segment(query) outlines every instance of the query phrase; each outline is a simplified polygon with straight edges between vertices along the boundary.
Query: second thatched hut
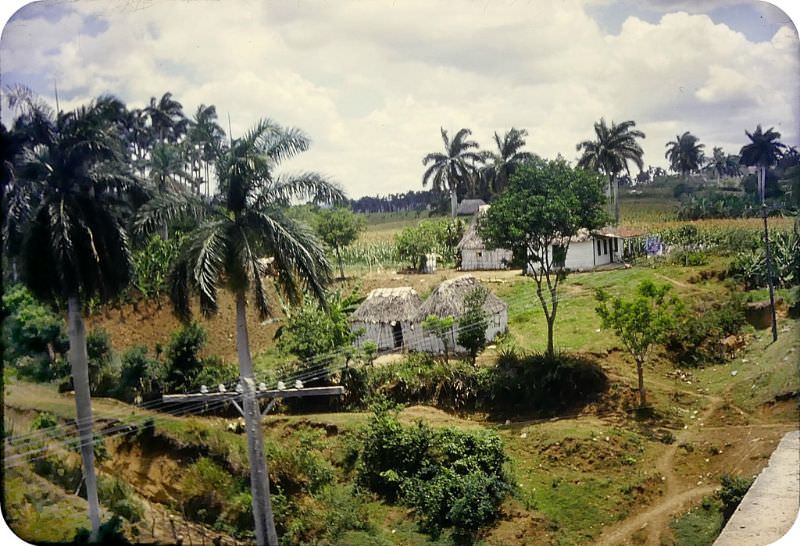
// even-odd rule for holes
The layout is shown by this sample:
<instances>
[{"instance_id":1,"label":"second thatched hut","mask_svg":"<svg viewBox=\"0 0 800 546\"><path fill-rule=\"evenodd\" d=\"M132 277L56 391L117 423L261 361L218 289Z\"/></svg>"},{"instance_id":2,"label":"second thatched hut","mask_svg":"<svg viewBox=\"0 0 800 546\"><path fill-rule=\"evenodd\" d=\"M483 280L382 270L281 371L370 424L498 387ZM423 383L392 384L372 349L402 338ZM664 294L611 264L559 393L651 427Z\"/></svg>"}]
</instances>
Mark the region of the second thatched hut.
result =
<instances>
[{"instance_id":1,"label":"second thatched hut","mask_svg":"<svg viewBox=\"0 0 800 546\"><path fill-rule=\"evenodd\" d=\"M459 324L459 320L465 313L465 300L467 295L480 286L479 280L470 275L464 275L443 282L437 287L418 309L414 318L414 333L421 338L417 345L416 350L439 353L444 351L444 344L439 338L422 333L421 323L429 316L434 315L441 318L453 317L455 322L451 330L449 346L459 353L466 350L457 344L458 333L461 328L465 328L471 325ZM487 314L487 327L485 332L486 340L491 341L499 334L507 331L508 315L507 305L488 290L484 308Z\"/></svg>"}]
</instances>

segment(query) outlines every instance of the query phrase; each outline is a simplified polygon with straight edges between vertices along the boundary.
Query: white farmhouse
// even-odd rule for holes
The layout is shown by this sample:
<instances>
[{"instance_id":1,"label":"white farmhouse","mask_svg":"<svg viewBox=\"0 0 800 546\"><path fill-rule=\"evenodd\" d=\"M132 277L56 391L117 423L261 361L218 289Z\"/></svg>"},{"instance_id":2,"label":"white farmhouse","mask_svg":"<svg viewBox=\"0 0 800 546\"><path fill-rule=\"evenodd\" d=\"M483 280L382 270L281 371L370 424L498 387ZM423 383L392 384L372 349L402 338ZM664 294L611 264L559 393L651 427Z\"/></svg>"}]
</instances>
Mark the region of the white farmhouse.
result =
<instances>
[{"instance_id":1,"label":"white farmhouse","mask_svg":"<svg viewBox=\"0 0 800 546\"><path fill-rule=\"evenodd\" d=\"M636 234L629 232L624 232L615 228L605 228L601 230L591 232L586 229L579 230L577 234L570 238L568 248L565 253L566 245L562 242L556 242L548 247L548 259L557 267L561 267L573 271L588 271L596 268L614 263L622 263L623 260L625 241ZM528 264L529 273L536 265L531 259Z\"/></svg>"}]
</instances>

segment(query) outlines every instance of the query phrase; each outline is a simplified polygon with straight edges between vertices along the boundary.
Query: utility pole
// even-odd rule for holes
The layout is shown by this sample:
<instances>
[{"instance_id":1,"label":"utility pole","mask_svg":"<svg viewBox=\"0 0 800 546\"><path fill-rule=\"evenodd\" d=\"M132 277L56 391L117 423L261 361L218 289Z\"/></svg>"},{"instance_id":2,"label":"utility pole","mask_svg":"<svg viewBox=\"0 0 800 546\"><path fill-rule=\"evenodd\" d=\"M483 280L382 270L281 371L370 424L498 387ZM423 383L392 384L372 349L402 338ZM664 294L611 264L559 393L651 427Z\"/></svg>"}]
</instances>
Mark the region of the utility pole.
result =
<instances>
[{"instance_id":1,"label":"utility pole","mask_svg":"<svg viewBox=\"0 0 800 546\"><path fill-rule=\"evenodd\" d=\"M244 418L248 442L248 449L256 540L258 546L278 546L278 539L274 521L269 488L268 472L263 447L263 437L261 425L262 418L270 411L277 399L340 395L344 393L344 388L340 386L303 388L301 383L297 382L295 388L266 390L263 384L257 389L252 376L241 378L241 392L228 392L175 395L164 395L161 401L169 403L187 404L200 402L231 401ZM270 399L263 412L260 408L259 399ZM236 402L240 397L242 404Z\"/></svg>"},{"instance_id":2,"label":"utility pole","mask_svg":"<svg viewBox=\"0 0 800 546\"><path fill-rule=\"evenodd\" d=\"M762 215L764 227L765 249L766 258L767 276L770 302L773 342L777 341L778 337L776 309L775 304L774 288L772 268L772 261L768 230L767 209L765 199L766 171L766 166L759 166L759 188L761 200Z\"/></svg>"}]
</instances>

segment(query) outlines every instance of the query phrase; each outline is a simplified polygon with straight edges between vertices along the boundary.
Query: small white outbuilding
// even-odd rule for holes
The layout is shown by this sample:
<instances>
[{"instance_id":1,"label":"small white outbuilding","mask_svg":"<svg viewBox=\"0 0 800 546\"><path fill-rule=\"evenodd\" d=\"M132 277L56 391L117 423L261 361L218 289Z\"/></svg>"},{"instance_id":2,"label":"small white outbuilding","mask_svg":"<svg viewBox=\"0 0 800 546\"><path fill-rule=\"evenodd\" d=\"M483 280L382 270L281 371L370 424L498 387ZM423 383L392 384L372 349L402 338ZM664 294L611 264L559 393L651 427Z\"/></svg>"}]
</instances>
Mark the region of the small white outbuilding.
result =
<instances>
[{"instance_id":1,"label":"small white outbuilding","mask_svg":"<svg viewBox=\"0 0 800 546\"><path fill-rule=\"evenodd\" d=\"M461 268L463 271L484 270L498 270L507 269L512 257L512 251L505 249L488 249L481 238L478 232L477 227L479 219L489 209L490 205L483 205L479 209L458 245L458 249L461 254Z\"/></svg>"}]
</instances>

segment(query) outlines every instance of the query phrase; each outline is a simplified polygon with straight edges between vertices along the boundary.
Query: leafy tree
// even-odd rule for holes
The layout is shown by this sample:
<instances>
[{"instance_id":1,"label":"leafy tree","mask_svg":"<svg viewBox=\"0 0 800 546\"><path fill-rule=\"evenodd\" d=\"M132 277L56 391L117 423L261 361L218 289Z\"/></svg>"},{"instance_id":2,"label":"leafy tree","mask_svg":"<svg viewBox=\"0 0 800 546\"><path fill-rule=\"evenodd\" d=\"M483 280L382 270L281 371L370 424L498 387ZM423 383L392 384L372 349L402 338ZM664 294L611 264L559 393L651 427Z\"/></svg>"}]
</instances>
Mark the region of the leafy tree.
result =
<instances>
[{"instance_id":1,"label":"leafy tree","mask_svg":"<svg viewBox=\"0 0 800 546\"><path fill-rule=\"evenodd\" d=\"M664 157L669 160L671 170L679 173L683 176L699 171L704 159L704 155L703 151L704 145L700 143L697 137L686 131L682 135L676 136L675 140L666 143L667 150Z\"/></svg>"},{"instance_id":2,"label":"leafy tree","mask_svg":"<svg viewBox=\"0 0 800 546\"><path fill-rule=\"evenodd\" d=\"M71 363L91 523L95 533L100 529L94 466L92 420L85 329L81 304L95 298L101 301L113 299L127 287L131 276L131 257L122 219L128 205L125 196L139 188L130 170L116 125L107 118L108 104L117 100L110 97L100 97L91 104L67 113L59 112L54 119L40 109L36 115L40 129L25 148L15 171L17 178L9 190L16 206L8 209L15 226L24 226L25 237L18 250L22 267L22 280L37 298L46 302L67 301Z\"/></svg>"},{"instance_id":3,"label":"leafy tree","mask_svg":"<svg viewBox=\"0 0 800 546\"><path fill-rule=\"evenodd\" d=\"M279 349L293 355L302 360L308 360L315 356L327 354L351 345L356 336L351 332L348 317L357 300L355 293L343 299L339 293L334 293L327 298L325 305L320 305L317 301L308 300L295 312L291 314L287 321L286 325L282 326L277 333Z\"/></svg>"},{"instance_id":4,"label":"leafy tree","mask_svg":"<svg viewBox=\"0 0 800 546\"><path fill-rule=\"evenodd\" d=\"M494 140L497 147L497 152L487 151L482 154L484 160L487 164L481 169L481 173L486 183L487 194L499 194L504 190L516 167L534 158L534 154L521 150L526 144L525 138L528 134L525 129L517 129L512 127L502 138L495 131Z\"/></svg>"},{"instance_id":5,"label":"leafy tree","mask_svg":"<svg viewBox=\"0 0 800 546\"><path fill-rule=\"evenodd\" d=\"M478 353L484 349L486 345L486 330L488 326L488 313L485 311L484 306L488 293L484 287L480 286L469 292L465 297L465 311L459 322L460 329L457 338L458 345L466 348L472 360L473 365L475 365Z\"/></svg>"},{"instance_id":6,"label":"leafy tree","mask_svg":"<svg viewBox=\"0 0 800 546\"><path fill-rule=\"evenodd\" d=\"M321 239L335 251L340 271L341 279L345 278L340 250L357 240L359 234L366 229L366 222L363 216L355 215L351 210L341 207L337 207L333 209L321 211L318 215L316 229Z\"/></svg>"},{"instance_id":7,"label":"leafy tree","mask_svg":"<svg viewBox=\"0 0 800 546\"><path fill-rule=\"evenodd\" d=\"M442 342L444 349L444 357L445 363L449 362L449 356L452 346L453 334L452 330L456 320L451 316L443 317L439 317L435 315L429 315L421 324L423 331L437 338Z\"/></svg>"},{"instance_id":8,"label":"leafy tree","mask_svg":"<svg viewBox=\"0 0 800 546\"><path fill-rule=\"evenodd\" d=\"M398 254L401 259L410 263L413 270L417 271L421 270L426 254L433 252L436 245L436 235L434 223L429 221L424 221L414 225L405 227L399 234L395 235L395 241Z\"/></svg>"},{"instance_id":9,"label":"leafy tree","mask_svg":"<svg viewBox=\"0 0 800 546\"><path fill-rule=\"evenodd\" d=\"M619 224L620 216L618 175L624 171L629 174L628 162L632 161L641 172L643 165L643 151L636 139L642 139L646 137L642 131L632 129L636 125L634 121L630 120L617 124L612 121L610 128L602 117L594 126L596 140L587 140L580 142L577 146L577 151L584 151L578 162L578 167L594 170L604 174L608 179L608 202L614 204L614 223Z\"/></svg>"},{"instance_id":10,"label":"leafy tree","mask_svg":"<svg viewBox=\"0 0 800 546\"><path fill-rule=\"evenodd\" d=\"M293 200L311 200L319 204L340 202L345 198L342 190L317 173L309 172L291 176L275 173L278 164L309 148L309 140L300 129L282 127L270 120L262 120L232 144L218 160L215 168L219 181L220 193L212 203L186 192L158 196L140 208L136 224L140 231L151 231L171 218L189 215L200 218L200 224L189 234L170 276L171 298L177 313L186 319L190 314L190 298L198 295L202 314L213 315L217 310L219 289L225 285L234 293L236 304L236 326L240 373L247 393L254 388L254 372L250 353L246 317L246 294L251 291L260 316L266 318L272 310L264 284L266 269L263 259L272 257L276 286L293 303L299 303L306 290L322 302L325 298L324 286L330 277L330 265L320 242L309 227L289 218L284 211ZM255 396L244 396L244 411L248 434L249 455L253 470L251 481L256 536L259 543L277 544L260 423L260 410Z\"/></svg>"},{"instance_id":11,"label":"leafy tree","mask_svg":"<svg viewBox=\"0 0 800 546\"><path fill-rule=\"evenodd\" d=\"M47 354L48 368L45 374L37 379L45 380L54 379L53 367L56 363L57 355L66 352L68 346L63 319L35 299L31 293L22 285L14 285L2 296L3 310L2 333L3 331L4 362L11 363L18 358L26 355Z\"/></svg>"},{"instance_id":12,"label":"leafy tree","mask_svg":"<svg viewBox=\"0 0 800 546\"><path fill-rule=\"evenodd\" d=\"M571 237L577 234L579 229L597 229L603 226L607 218L604 212L603 182L595 173L581 169L573 169L563 160L548 161L537 160L519 168L512 178L507 191L498 197L478 225L479 234L490 248L506 248L512 250L515 262L523 265L523 273L529 272L536 283L536 293L545 315L548 331L547 354L552 356L554 352L553 332L558 306L558 287L565 274L564 270L556 265L549 250L554 243L560 243L567 253Z\"/></svg>"},{"instance_id":13,"label":"leafy tree","mask_svg":"<svg viewBox=\"0 0 800 546\"><path fill-rule=\"evenodd\" d=\"M635 361L637 370L640 407L646 407L646 393L643 376L643 369L649 352L654 345L664 342L674 326L677 315L683 311L679 300L669 294L670 289L668 285L656 285L650 281L644 281L638 286L636 296L628 301L617 297L612 297L602 289L597 290L596 298L599 303L595 310L602 320L603 327L614 331Z\"/></svg>"},{"instance_id":14,"label":"leafy tree","mask_svg":"<svg viewBox=\"0 0 800 546\"><path fill-rule=\"evenodd\" d=\"M89 371L89 380L91 392L96 395L102 396L108 394L116 385L117 376L112 366L113 357L114 357L110 336L108 332L101 328L90 330L86 338L87 351Z\"/></svg>"},{"instance_id":15,"label":"leafy tree","mask_svg":"<svg viewBox=\"0 0 800 546\"><path fill-rule=\"evenodd\" d=\"M423 165L428 167L424 173L422 182L424 187L430 182L433 189L437 191L448 191L451 199L451 216L456 217L459 189L465 194L468 187L473 187L479 175L476 165L482 162L483 156L477 152L478 146L477 142L467 139L471 134L471 130L463 128L458 131L451 141L446 130L440 128L445 151L429 153L422 160Z\"/></svg>"},{"instance_id":16,"label":"leafy tree","mask_svg":"<svg viewBox=\"0 0 800 546\"><path fill-rule=\"evenodd\" d=\"M723 518L727 521L733 514L752 484L753 480L745 477L725 474L720 477L721 488L717 494L723 505Z\"/></svg>"}]
</instances>

